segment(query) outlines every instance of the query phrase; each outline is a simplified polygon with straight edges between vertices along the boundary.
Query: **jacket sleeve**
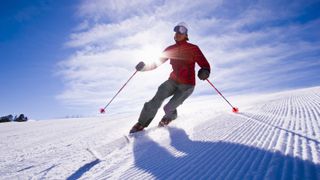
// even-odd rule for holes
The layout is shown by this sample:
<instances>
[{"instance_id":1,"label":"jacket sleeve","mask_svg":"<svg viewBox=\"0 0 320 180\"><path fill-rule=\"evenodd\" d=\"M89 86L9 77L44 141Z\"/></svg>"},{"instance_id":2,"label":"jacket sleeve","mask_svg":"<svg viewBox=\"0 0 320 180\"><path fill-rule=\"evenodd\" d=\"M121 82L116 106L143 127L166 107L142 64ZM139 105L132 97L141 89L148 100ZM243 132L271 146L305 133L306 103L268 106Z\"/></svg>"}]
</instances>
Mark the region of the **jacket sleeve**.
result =
<instances>
[{"instance_id":1,"label":"jacket sleeve","mask_svg":"<svg viewBox=\"0 0 320 180\"><path fill-rule=\"evenodd\" d=\"M209 73L211 69L210 66L209 62L207 60L198 46L196 46L194 53L194 57L196 62L201 68L209 70Z\"/></svg>"},{"instance_id":2,"label":"jacket sleeve","mask_svg":"<svg viewBox=\"0 0 320 180\"><path fill-rule=\"evenodd\" d=\"M164 63L169 59L166 55L166 51L169 49L167 47L162 53L158 60L154 62L146 64L144 68L143 67L142 71L148 71L156 69L157 67Z\"/></svg>"}]
</instances>

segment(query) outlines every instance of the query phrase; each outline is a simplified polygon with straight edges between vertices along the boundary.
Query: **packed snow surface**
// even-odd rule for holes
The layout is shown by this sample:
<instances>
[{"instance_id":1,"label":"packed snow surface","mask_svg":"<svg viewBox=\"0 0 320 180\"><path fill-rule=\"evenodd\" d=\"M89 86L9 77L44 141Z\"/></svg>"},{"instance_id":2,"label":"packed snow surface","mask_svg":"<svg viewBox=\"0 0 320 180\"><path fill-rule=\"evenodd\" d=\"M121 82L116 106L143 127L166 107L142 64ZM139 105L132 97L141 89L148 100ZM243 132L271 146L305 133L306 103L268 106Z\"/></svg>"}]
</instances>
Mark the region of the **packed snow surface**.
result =
<instances>
[{"instance_id":1,"label":"packed snow surface","mask_svg":"<svg viewBox=\"0 0 320 180\"><path fill-rule=\"evenodd\" d=\"M178 110L179 118L166 128L155 128L163 113L159 111L159 114L143 134L127 142L123 141L123 135L127 134L132 125L136 122L139 112L130 115L116 114L88 118L32 121L24 123L6 123L0 124L0 179L165 179L308 179L320 179L320 87L309 88L266 95L256 95L230 98L231 102L238 106L240 113L236 114L231 112L231 108L218 96L214 95L188 99ZM86 149L96 150L104 159L98 159Z\"/></svg>"}]
</instances>

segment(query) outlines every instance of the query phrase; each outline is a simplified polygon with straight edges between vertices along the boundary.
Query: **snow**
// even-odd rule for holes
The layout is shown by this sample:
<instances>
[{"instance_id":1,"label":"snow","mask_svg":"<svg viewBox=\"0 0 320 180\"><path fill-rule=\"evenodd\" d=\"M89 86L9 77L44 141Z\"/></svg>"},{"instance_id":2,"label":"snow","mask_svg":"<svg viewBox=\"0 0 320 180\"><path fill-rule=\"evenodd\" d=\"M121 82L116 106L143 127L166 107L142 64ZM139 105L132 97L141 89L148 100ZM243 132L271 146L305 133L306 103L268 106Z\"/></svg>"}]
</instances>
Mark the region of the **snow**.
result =
<instances>
[{"instance_id":1,"label":"snow","mask_svg":"<svg viewBox=\"0 0 320 180\"><path fill-rule=\"evenodd\" d=\"M124 116L115 114L89 118L34 121L22 123L0 123L0 179L144 179L289 179L320 179L320 87L315 87L264 95L255 95L229 98L230 102L239 107L240 114L233 114L230 107L218 97L214 95L189 99L179 109L179 117L167 128L151 128L156 126L163 113L159 111L159 113L146 132L138 138L133 138L129 144L117 141L122 136L127 133L138 117L139 112ZM101 152L101 147L108 152L102 161L96 159L86 148L91 148Z\"/></svg>"}]
</instances>

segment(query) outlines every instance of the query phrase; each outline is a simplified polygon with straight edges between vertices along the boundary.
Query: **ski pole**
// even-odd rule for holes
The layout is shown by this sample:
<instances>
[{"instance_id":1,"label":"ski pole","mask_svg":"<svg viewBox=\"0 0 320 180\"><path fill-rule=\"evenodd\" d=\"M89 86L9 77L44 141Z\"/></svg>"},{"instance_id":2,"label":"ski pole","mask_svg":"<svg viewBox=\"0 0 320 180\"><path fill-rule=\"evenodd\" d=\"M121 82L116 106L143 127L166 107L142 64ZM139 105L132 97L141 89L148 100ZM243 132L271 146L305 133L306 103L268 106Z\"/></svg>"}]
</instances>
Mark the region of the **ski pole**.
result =
<instances>
[{"instance_id":1,"label":"ski pole","mask_svg":"<svg viewBox=\"0 0 320 180\"><path fill-rule=\"evenodd\" d=\"M232 107L232 111L235 113L238 113L239 111L239 109L238 108L231 105L231 104L222 94L213 84L213 83L210 82L209 79L206 79L209 84L216 90L219 95L221 95L221 98L222 96L224 100Z\"/></svg>"},{"instance_id":2,"label":"ski pole","mask_svg":"<svg viewBox=\"0 0 320 180\"><path fill-rule=\"evenodd\" d=\"M127 84L134 76L138 71L136 70L133 74L127 81L120 89L115 95L108 103L104 108L100 108L100 113L105 113L105 110L111 103L115 98L122 90Z\"/></svg>"}]
</instances>

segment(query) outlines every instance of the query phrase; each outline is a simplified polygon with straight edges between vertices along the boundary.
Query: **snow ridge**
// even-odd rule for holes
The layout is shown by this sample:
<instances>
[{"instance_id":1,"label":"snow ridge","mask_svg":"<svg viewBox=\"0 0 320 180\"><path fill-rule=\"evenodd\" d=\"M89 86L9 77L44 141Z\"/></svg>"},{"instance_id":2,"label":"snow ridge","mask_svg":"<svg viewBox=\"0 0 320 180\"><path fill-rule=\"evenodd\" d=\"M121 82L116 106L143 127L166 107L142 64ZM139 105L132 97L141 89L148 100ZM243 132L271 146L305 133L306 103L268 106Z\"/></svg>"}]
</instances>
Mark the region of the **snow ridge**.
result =
<instances>
[{"instance_id":1,"label":"snow ridge","mask_svg":"<svg viewBox=\"0 0 320 180\"><path fill-rule=\"evenodd\" d=\"M167 129L170 135L168 139L170 143L166 143L146 137L144 138L149 140L142 145L133 145L134 162L127 168L130 168L119 177L122 179L135 179L146 178L169 179L320 179L320 142L319 144L320 135L319 131L320 107L319 91L307 91L305 92L296 92L283 96L277 97L238 115L226 114L216 117L201 125L194 132L191 140L184 130L176 127L170 127ZM176 149L174 156L168 152L170 148Z\"/></svg>"},{"instance_id":2,"label":"snow ridge","mask_svg":"<svg viewBox=\"0 0 320 180\"><path fill-rule=\"evenodd\" d=\"M263 179L320 179L320 87L275 94L244 108L240 108L240 114L227 113L222 111L212 111L210 107L202 109L201 114L194 110L181 111L179 118L166 128L155 128L134 139L129 144L116 140L128 131L136 117L104 119L105 117L74 120L55 120L44 122L32 122L20 124L0 125L0 134L2 138L0 142L0 179L144 179L254 179L258 180ZM85 149L89 148L102 148L106 153L104 161L98 160ZM205 106L210 103L201 101Z\"/></svg>"}]
</instances>

